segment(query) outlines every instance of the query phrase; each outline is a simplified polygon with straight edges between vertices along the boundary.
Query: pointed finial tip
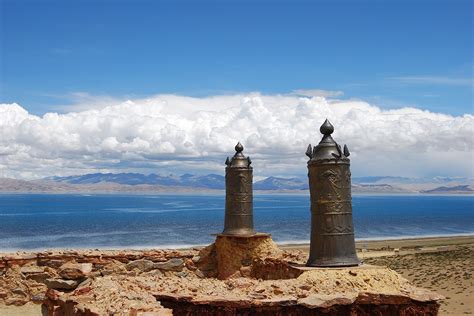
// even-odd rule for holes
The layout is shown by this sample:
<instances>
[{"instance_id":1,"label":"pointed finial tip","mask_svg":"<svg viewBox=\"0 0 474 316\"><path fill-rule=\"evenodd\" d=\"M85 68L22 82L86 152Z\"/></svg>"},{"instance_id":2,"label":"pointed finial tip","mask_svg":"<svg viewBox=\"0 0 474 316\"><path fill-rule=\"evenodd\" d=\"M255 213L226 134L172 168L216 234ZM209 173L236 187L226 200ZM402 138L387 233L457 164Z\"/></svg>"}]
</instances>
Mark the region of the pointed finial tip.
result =
<instances>
[{"instance_id":1,"label":"pointed finial tip","mask_svg":"<svg viewBox=\"0 0 474 316\"><path fill-rule=\"evenodd\" d=\"M241 143L239 141L235 147L236 152L240 153L241 152L242 152L244 148L243 147Z\"/></svg>"},{"instance_id":2,"label":"pointed finial tip","mask_svg":"<svg viewBox=\"0 0 474 316\"><path fill-rule=\"evenodd\" d=\"M306 153L305 152L306 156L308 156L311 160L312 158L312 153L313 151L312 146L310 143L307 148Z\"/></svg>"},{"instance_id":3,"label":"pointed finial tip","mask_svg":"<svg viewBox=\"0 0 474 316\"><path fill-rule=\"evenodd\" d=\"M329 135L333 133L334 129L333 125L330 123L328 119L327 118L323 124L322 124L320 128L320 132L325 135Z\"/></svg>"}]
</instances>

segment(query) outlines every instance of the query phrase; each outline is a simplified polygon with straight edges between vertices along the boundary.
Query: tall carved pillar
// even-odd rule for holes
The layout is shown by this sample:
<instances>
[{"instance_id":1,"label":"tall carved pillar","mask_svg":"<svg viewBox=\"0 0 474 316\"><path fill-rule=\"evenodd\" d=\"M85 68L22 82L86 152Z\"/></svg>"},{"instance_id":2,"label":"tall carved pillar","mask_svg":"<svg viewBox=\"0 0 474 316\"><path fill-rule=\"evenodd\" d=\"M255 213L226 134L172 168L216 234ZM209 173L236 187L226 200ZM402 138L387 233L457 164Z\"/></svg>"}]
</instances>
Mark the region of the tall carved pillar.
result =
<instances>
[{"instance_id":1,"label":"tall carved pillar","mask_svg":"<svg viewBox=\"0 0 474 316\"><path fill-rule=\"evenodd\" d=\"M311 232L310 253L307 266L326 267L354 266L359 264L355 248L351 198L351 179L349 153L346 144L343 149L335 142L331 136L335 129L327 119L320 128L320 132L324 135L319 144L313 148L310 144L305 154L310 158L308 162L310 195L311 199Z\"/></svg>"}]
</instances>

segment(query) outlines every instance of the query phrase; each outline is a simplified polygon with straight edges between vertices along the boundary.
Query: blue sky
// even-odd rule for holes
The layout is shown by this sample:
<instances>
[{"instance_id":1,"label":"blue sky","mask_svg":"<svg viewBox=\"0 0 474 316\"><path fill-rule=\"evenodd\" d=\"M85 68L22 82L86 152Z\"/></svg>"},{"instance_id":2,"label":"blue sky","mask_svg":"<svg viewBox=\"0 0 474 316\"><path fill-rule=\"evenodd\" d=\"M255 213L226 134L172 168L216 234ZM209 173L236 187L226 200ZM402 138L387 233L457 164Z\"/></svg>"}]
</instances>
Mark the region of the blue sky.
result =
<instances>
[{"instance_id":1,"label":"blue sky","mask_svg":"<svg viewBox=\"0 0 474 316\"><path fill-rule=\"evenodd\" d=\"M32 114L41 114L57 110L59 105L74 103L74 97L79 92L94 96L129 97L137 98L164 93L202 97L212 95L257 91L266 94L286 93L298 89L322 89L342 92L345 99L361 99L385 109L409 106L456 115L473 112L473 62L472 58L473 16L473 1L219 1L25 1L1 0L1 92L0 103L18 102Z\"/></svg>"},{"instance_id":2,"label":"blue sky","mask_svg":"<svg viewBox=\"0 0 474 316\"><path fill-rule=\"evenodd\" d=\"M241 141L252 158L256 177L306 175L306 146L320 142L319 126L327 118L335 125L335 140L350 147L353 176L385 175L425 177L442 176L474 178L473 39L473 1L450 0L368 1L107 1L48 1L0 0L0 85L0 176L31 179L54 175L67 175L97 172L186 173L222 173L226 155L232 155L237 141Z\"/></svg>"}]
</instances>

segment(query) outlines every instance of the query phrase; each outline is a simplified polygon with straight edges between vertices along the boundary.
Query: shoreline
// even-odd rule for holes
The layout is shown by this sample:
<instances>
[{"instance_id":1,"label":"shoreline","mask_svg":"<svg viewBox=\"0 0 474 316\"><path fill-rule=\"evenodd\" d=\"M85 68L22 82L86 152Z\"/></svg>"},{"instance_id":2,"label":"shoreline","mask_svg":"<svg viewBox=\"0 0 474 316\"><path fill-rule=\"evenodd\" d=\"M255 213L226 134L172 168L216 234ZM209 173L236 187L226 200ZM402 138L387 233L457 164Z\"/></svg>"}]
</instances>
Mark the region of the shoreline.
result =
<instances>
[{"instance_id":1,"label":"shoreline","mask_svg":"<svg viewBox=\"0 0 474 316\"><path fill-rule=\"evenodd\" d=\"M225 190L221 189L190 189L189 190L169 191L165 190L161 191L110 191L106 190L76 191L0 191L0 196L3 195L85 195L87 196L102 195L169 195L173 196L188 195L225 195ZM352 196L439 196L468 197L474 197L474 192L433 193L417 192L369 192L352 192ZM309 196L309 190L254 190L254 195L296 195Z\"/></svg>"},{"instance_id":2,"label":"shoreline","mask_svg":"<svg viewBox=\"0 0 474 316\"><path fill-rule=\"evenodd\" d=\"M400 239L395 239L363 241L356 241L356 248L358 257L362 260L375 257L388 257L401 255L416 254L431 252L441 252L450 251L457 247L461 247L465 245L474 245L474 235L468 235L470 236L427 237ZM292 244L288 245L278 245L282 250L301 251L307 254L309 253L309 244Z\"/></svg>"},{"instance_id":3,"label":"shoreline","mask_svg":"<svg viewBox=\"0 0 474 316\"><path fill-rule=\"evenodd\" d=\"M468 243L474 243L474 234L470 233L465 234L447 235L414 236L404 237L406 236L383 238L379 238L355 239L356 248L378 249L375 247L385 248L389 242L391 247L396 248L424 246L424 245L437 246L456 245ZM303 242L301 243L287 243L283 244L277 243L280 248L287 249L295 249L309 247L309 242ZM365 243L368 247L363 247ZM391 246L396 245L397 247Z\"/></svg>"},{"instance_id":4,"label":"shoreline","mask_svg":"<svg viewBox=\"0 0 474 316\"><path fill-rule=\"evenodd\" d=\"M444 235L414 236L410 236L390 237L386 238L382 237L356 238L355 242L357 249L368 249L373 250L386 248L387 244L392 248L413 248L421 246L438 246L457 245L467 243L474 243L474 233L465 233L467 234ZM53 248L14 249L0 249L0 254L18 253L16 252L26 253L56 251L67 251L71 250L76 251L96 250L101 251L129 251L152 250L160 249L167 250L173 249L180 250L187 250L195 248L203 248L209 244L186 245L170 244L168 245L146 246L118 247L75 247ZM309 240L305 241L274 242L282 249L292 249L303 250L309 247Z\"/></svg>"}]
</instances>

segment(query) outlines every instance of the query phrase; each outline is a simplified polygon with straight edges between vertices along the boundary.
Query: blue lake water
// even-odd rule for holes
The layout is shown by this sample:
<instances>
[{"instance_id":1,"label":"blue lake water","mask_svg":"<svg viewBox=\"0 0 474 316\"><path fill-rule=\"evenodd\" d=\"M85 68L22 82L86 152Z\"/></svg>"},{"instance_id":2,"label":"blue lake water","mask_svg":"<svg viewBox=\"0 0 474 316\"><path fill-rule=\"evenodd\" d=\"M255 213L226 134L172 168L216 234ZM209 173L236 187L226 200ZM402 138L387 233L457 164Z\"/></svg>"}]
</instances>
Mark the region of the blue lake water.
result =
<instances>
[{"instance_id":1,"label":"blue lake water","mask_svg":"<svg viewBox=\"0 0 474 316\"><path fill-rule=\"evenodd\" d=\"M77 248L127 248L150 247L173 247L208 244L214 240L210 234L221 232L223 228L224 210L224 195L98 195L2 194L0 198L0 252L22 249ZM399 238L406 237L460 235L474 234L474 196L353 196L353 214L356 238L360 239ZM254 212L255 228L260 232L269 232L278 243L309 242L310 224L309 197L305 195L254 195Z\"/></svg>"}]
</instances>

